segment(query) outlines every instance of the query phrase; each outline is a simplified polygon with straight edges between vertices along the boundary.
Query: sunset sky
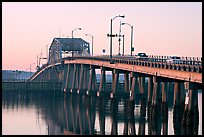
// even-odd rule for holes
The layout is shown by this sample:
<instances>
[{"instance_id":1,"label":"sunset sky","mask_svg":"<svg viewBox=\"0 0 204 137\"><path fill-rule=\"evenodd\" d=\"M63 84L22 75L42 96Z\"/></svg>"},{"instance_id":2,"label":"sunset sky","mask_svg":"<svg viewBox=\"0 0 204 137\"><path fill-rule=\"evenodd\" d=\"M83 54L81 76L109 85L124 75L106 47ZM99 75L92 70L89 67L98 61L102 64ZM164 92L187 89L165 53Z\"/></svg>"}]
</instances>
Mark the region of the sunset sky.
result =
<instances>
[{"instance_id":1,"label":"sunset sky","mask_svg":"<svg viewBox=\"0 0 204 137\"><path fill-rule=\"evenodd\" d=\"M30 64L32 64L32 71L35 71L37 59L37 54L39 57L41 50L44 58L46 55L46 45L50 45L54 37L71 37L72 30L79 27L83 29L74 31L74 37L79 37L87 41L91 44L91 37L84 35L87 33L94 36L94 54L102 54L102 49L106 49L106 54L109 54L109 43L110 41L107 35L110 31L110 23L111 19L118 15L125 15L125 18L116 18L113 22L113 34L119 33L119 27L120 21L128 23L134 27L133 42L133 46L136 50L132 54L136 54L139 52L145 52L149 55L172 55L196 57L202 57L202 2L119 2L38 2L2 2L2 69L13 70L25 70L30 68ZM125 54L130 54L130 26L124 25L122 28L122 32L125 36ZM113 54L118 54L118 38L113 38Z\"/></svg>"}]
</instances>

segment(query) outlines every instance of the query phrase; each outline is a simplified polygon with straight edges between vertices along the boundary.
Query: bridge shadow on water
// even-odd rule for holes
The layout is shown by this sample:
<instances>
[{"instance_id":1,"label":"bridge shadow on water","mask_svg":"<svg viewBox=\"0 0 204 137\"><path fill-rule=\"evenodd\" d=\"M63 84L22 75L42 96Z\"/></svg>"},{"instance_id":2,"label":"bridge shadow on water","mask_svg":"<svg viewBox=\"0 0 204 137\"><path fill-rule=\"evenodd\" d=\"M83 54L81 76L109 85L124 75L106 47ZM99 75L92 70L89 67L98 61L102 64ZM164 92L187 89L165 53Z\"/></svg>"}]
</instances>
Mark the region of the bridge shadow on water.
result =
<instances>
[{"instance_id":1,"label":"bridge shadow on water","mask_svg":"<svg viewBox=\"0 0 204 137\"><path fill-rule=\"evenodd\" d=\"M198 113L198 109L194 109L194 113L187 113L191 116L186 117L184 112L181 106L173 106L172 99L169 95L169 102L164 104L160 103L160 105L152 107L147 101L147 96L142 96L138 93L136 96L135 100L131 100L122 96L118 96L117 98L111 98L108 96L101 96L91 95L72 93L66 94L60 91L33 91L19 90L17 91L13 90L11 91L2 91L2 108L10 108L29 107L34 105L38 113L42 116L48 127L48 134L53 135L59 135L66 134L70 135L74 134L76 135L80 134L85 135L151 135L166 135L170 134L179 135L198 135L198 121L199 117ZM169 115L173 110L173 123L169 123ZM169 133L169 128L173 128L173 133ZM174 127L169 127L170 124Z\"/></svg>"}]
</instances>

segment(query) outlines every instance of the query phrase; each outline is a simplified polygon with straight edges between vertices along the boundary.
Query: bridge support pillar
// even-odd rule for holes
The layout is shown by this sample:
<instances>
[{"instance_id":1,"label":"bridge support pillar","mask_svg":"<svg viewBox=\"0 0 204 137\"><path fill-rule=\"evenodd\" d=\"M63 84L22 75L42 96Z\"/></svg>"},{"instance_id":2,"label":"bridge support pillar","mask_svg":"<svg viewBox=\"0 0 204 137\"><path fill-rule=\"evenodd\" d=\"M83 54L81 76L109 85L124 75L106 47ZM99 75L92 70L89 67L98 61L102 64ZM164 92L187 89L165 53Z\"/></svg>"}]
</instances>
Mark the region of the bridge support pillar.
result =
<instances>
[{"instance_id":1,"label":"bridge support pillar","mask_svg":"<svg viewBox=\"0 0 204 137\"><path fill-rule=\"evenodd\" d=\"M168 98L167 93L168 95L167 86L167 82L163 82L165 81L161 82L162 86L162 102L163 104L167 103L167 96Z\"/></svg>"},{"instance_id":2,"label":"bridge support pillar","mask_svg":"<svg viewBox=\"0 0 204 137\"><path fill-rule=\"evenodd\" d=\"M105 68L103 67L101 67L101 72L100 81L99 90L97 94L98 97L100 94L100 92L102 92L106 91L106 81Z\"/></svg>"},{"instance_id":3,"label":"bridge support pillar","mask_svg":"<svg viewBox=\"0 0 204 137\"><path fill-rule=\"evenodd\" d=\"M150 75L150 77L148 77L148 103L151 103L152 99L153 85L153 79Z\"/></svg>"},{"instance_id":4,"label":"bridge support pillar","mask_svg":"<svg viewBox=\"0 0 204 137\"><path fill-rule=\"evenodd\" d=\"M138 79L137 75L138 77L137 73L133 72L130 73L130 74L132 81L130 93L130 99L131 101L135 99L134 95L135 96L136 89L138 86L138 81L137 77Z\"/></svg>"},{"instance_id":5,"label":"bridge support pillar","mask_svg":"<svg viewBox=\"0 0 204 137\"><path fill-rule=\"evenodd\" d=\"M89 67L90 66L81 64L80 70L80 74L79 78L80 76L79 82L79 86L77 92L78 93L81 91L79 90L83 91L81 90L86 91L88 89L88 85L90 73Z\"/></svg>"},{"instance_id":6,"label":"bridge support pillar","mask_svg":"<svg viewBox=\"0 0 204 137\"><path fill-rule=\"evenodd\" d=\"M125 92L129 92L129 72L124 72L124 90Z\"/></svg>"},{"instance_id":7,"label":"bridge support pillar","mask_svg":"<svg viewBox=\"0 0 204 137\"><path fill-rule=\"evenodd\" d=\"M185 105L185 110L186 110L190 111L196 107L198 107L198 92L197 90L201 88L195 83L190 82L186 82L185 84L185 88L188 89L188 94L186 98L185 103L186 107Z\"/></svg>"},{"instance_id":8,"label":"bridge support pillar","mask_svg":"<svg viewBox=\"0 0 204 137\"><path fill-rule=\"evenodd\" d=\"M64 91L65 93L68 89L72 89L72 85L74 73L74 65L70 64L69 63L66 70L65 68L64 75Z\"/></svg>"},{"instance_id":9,"label":"bridge support pillar","mask_svg":"<svg viewBox=\"0 0 204 137\"><path fill-rule=\"evenodd\" d=\"M72 87L70 91L71 93L73 90L77 90L79 87L79 78L80 74L79 76L80 68L80 66L78 64L74 64L74 69L72 83Z\"/></svg>"},{"instance_id":10,"label":"bridge support pillar","mask_svg":"<svg viewBox=\"0 0 204 137\"><path fill-rule=\"evenodd\" d=\"M183 115L183 119L182 122L183 126L192 126L196 128L197 126L198 128L199 118L198 101L198 91L196 90L201 89L201 85L200 87L198 84L190 82L186 82L185 84L185 88L188 89L188 94L185 99L185 106Z\"/></svg>"},{"instance_id":11,"label":"bridge support pillar","mask_svg":"<svg viewBox=\"0 0 204 137\"><path fill-rule=\"evenodd\" d=\"M139 92L142 94L146 93L145 92L145 77L142 75L141 74L138 78L139 88Z\"/></svg>"},{"instance_id":12,"label":"bridge support pillar","mask_svg":"<svg viewBox=\"0 0 204 137\"><path fill-rule=\"evenodd\" d=\"M182 101L181 92L182 92L181 89L181 83L179 82L174 82L174 106L181 106Z\"/></svg>"},{"instance_id":13,"label":"bridge support pillar","mask_svg":"<svg viewBox=\"0 0 204 137\"><path fill-rule=\"evenodd\" d=\"M119 73L120 72L116 69L114 69L112 75L113 73L112 86L112 94L114 95L116 93L118 85Z\"/></svg>"},{"instance_id":14,"label":"bridge support pillar","mask_svg":"<svg viewBox=\"0 0 204 137\"><path fill-rule=\"evenodd\" d=\"M70 68L69 70L69 64L68 64L66 69L66 66L64 70L64 74L63 87L64 87L63 91L66 92L67 90L68 80Z\"/></svg>"},{"instance_id":15,"label":"bridge support pillar","mask_svg":"<svg viewBox=\"0 0 204 137\"><path fill-rule=\"evenodd\" d=\"M152 102L152 106L157 106L159 102L159 94L160 88L159 90L160 84L160 78L156 76L153 76L153 89Z\"/></svg>"},{"instance_id":16,"label":"bridge support pillar","mask_svg":"<svg viewBox=\"0 0 204 137\"><path fill-rule=\"evenodd\" d=\"M79 91L83 89L83 84L85 83L84 78L85 80L85 75L84 71L85 73L84 69L85 69L83 65L81 63L80 72L80 76L78 77L80 77L79 81L79 85L78 88L77 93L79 93Z\"/></svg>"},{"instance_id":17,"label":"bridge support pillar","mask_svg":"<svg viewBox=\"0 0 204 137\"><path fill-rule=\"evenodd\" d=\"M97 83L96 78L95 67L94 66L90 66L90 71L91 69L90 73L90 77L88 87L87 93L88 95L88 91L96 91L97 89Z\"/></svg>"}]
</instances>

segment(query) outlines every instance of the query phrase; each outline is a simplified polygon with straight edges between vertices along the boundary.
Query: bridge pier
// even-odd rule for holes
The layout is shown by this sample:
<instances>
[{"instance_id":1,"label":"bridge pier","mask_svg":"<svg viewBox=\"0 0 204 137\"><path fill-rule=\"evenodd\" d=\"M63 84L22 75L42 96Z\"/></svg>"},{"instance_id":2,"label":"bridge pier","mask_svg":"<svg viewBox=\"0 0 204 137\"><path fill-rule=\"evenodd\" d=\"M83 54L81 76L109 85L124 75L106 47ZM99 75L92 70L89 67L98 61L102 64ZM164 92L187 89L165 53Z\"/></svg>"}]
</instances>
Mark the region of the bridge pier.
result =
<instances>
[{"instance_id":1,"label":"bridge pier","mask_svg":"<svg viewBox=\"0 0 204 137\"><path fill-rule=\"evenodd\" d=\"M125 71L127 72L124 72L124 90L127 94L129 91L129 72Z\"/></svg>"},{"instance_id":2,"label":"bridge pier","mask_svg":"<svg viewBox=\"0 0 204 137\"><path fill-rule=\"evenodd\" d=\"M145 75L141 75L143 74L139 75L138 79L138 83L139 91L141 94L145 94Z\"/></svg>"},{"instance_id":3,"label":"bridge pier","mask_svg":"<svg viewBox=\"0 0 204 137\"><path fill-rule=\"evenodd\" d=\"M99 91L97 92L97 96L99 96L101 92L105 92L106 90L106 81L105 68L103 67L99 68L101 69L100 84L99 87Z\"/></svg>"},{"instance_id":4,"label":"bridge pier","mask_svg":"<svg viewBox=\"0 0 204 137\"><path fill-rule=\"evenodd\" d=\"M151 103L152 99L153 87L153 78L154 77L150 76L148 78L148 103Z\"/></svg>"},{"instance_id":5,"label":"bridge pier","mask_svg":"<svg viewBox=\"0 0 204 137\"><path fill-rule=\"evenodd\" d=\"M181 84L183 83L176 81L174 83L174 106L182 106L182 104L184 101L182 99L182 94L183 96L182 92L181 87L182 89Z\"/></svg>"},{"instance_id":6,"label":"bridge pier","mask_svg":"<svg viewBox=\"0 0 204 137\"><path fill-rule=\"evenodd\" d=\"M97 91L97 87L98 89L97 84L96 76L95 67L94 66L90 66L90 77L88 85L88 89L86 94L88 95L89 92L92 91L94 92Z\"/></svg>"},{"instance_id":7,"label":"bridge pier","mask_svg":"<svg viewBox=\"0 0 204 137\"><path fill-rule=\"evenodd\" d=\"M78 64L74 64L74 69L72 82L72 86L70 92L73 92L73 90L77 90L79 86L79 79L80 73L79 75L80 70L80 66Z\"/></svg>"},{"instance_id":8,"label":"bridge pier","mask_svg":"<svg viewBox=\"0 0 204 137\"><path fill-rule=\"evenodd\" d=\"M74 74L75 74L74 71L74 65L72 64L68 64L67 69L65 69L64 74L65 74L64 77L64 85L63 83L64 87L64 92L66 92L68 90L72 89Z\"/></svg>"},{"instance_id":9,"label":"bridge pier","mask_svg":"<svg viewBox=\"0 0 204 137\"><path fill-rule=\"evenodd\" d=\"M112 83L112 89L110 97L111 96L112 99L113 97L116 93L118 86L119 72L119 70L115 69L111 72L113 72L112 75L113 76Z\"/></svg>"},{"instance_id":10,"label":"bridge pier","mask_svg":"<svg viewBox=\"0 0 204 137\"><path fill-rule=\"evenodd\" d=\"M168 103L167 102L168 99L167 96L168 98L167 93L168 95L167 86L167 82L163 82L165 81L161 82L162 86L162 104Z\"/></svg>"},{"instance_id":11,"label":"bridge pier","mask_svg":"<svg viewBox=\"0 0 204 137\"><path fill-rule=\"evenodd\" d=\"M135 99L134 95L135 97L135 93L138 86L138 81L137 77L138 79L138 74L134 72L132 72L131 71L130 76L132 80L130 94L130 100L134 100Z\"/></svg>"},{"instance_id":12,"label":"bridge pier","mask_svg":"<svg viewBox=\"0 0 204 137\"><path fill-rule=\"evenodd\" d=\"M77 92L78 93L81 91L87 91L88 87L89 77L90 74L89 71L90 73L89 66L81 64L80 70L80 74L79 78L80 76L79 82L79 86Z\"/></svg>"},{"instance_id":13,"label":"bridge pier","mask_svg":"<svg viewBox=\"0 0 204 137\"><path fill-rule=\"evenodd\" d=\"M159 98L160 92L159 94L160 90L160 87L159 89L160 85L160 78L156 76L153 76L153 89L152 102L152 106L157 106L159 103Z\"/></svg>"},{"instance_id":14,"label":"bridge pier","mask_svg":"<svg viewBox=\"0 0 204 137\"><path fill-rule=\"evenodd\" d=\"M198 102L198 90L203 88L195 83L191 82L186 82L185 85L185 87L188 91L187 95L185 99L185 106L184 110L182 123L185 129L186 127L190 128L188 127L194 128L192 127L196 128L198 126L199 120Z\"/></svg>"}]
</instances>

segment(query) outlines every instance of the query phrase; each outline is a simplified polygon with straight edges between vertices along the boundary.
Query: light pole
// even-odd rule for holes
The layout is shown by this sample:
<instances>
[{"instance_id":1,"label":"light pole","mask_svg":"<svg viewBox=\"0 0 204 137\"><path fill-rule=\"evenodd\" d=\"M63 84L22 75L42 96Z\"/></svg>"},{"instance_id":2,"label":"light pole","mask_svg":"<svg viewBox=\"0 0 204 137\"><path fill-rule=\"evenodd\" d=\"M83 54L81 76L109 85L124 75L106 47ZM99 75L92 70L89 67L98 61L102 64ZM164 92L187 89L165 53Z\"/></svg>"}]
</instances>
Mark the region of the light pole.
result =
<instances>
[{"instance_id":1,"label":"light pole","mask_svg":"<svg viewBox=\"0 0 204 137\"><path fill-rule=\"evenodd\" d=\"M110 63L112 63L112 36L113 38L112 33L112 23L115 18L120 17L124 18L126 16L124 15L122 16L120 15L116 16L115 17L111 19L111 23L110 34Z\"/></svg>"},{"instance_id":2,"label":"light pole","mask_svg":"<svg viewBox=\"0 0 204 137\"><path fill-rule=\"evenodd\" d=\"M122 25L125 25L126 24L130 26L131 28L131 57L132 55L132 51L134 51L132 43L133 43L133 26L128 23L122 23Z\"/></svg>"},{"instance_id":3,"label":"light pole","mask_svg":"<svg viewBox=\"0 0 204 137\"><path fill-rule=\"evenodd\" d=\"M81 28L77 28L73 30L72 31L72 46L73 44L73 32L76 30L81 30ZM73 56L73 50L72 52L72 58Z\"/></svg>"},{"instance_id":4,"label":"light pole","mask_svg":"<svg viewBox=\"0 0 204 137\"><path fill-rule=\"evenodd\" d=\"M92 57L93 55L93 36L89 34L84 34L87 36L91 36L92 38Z\"/></svg>"}]
</instances>

